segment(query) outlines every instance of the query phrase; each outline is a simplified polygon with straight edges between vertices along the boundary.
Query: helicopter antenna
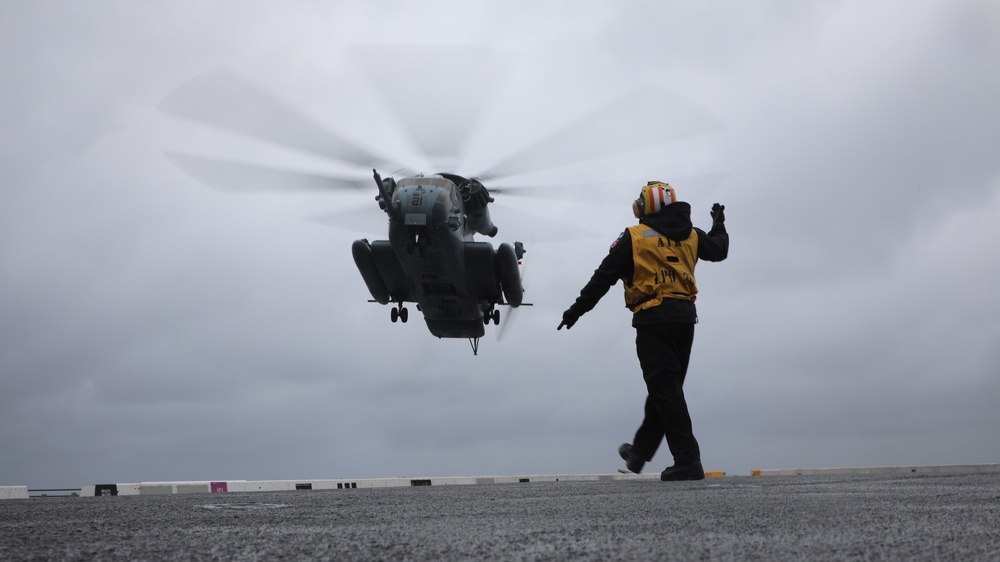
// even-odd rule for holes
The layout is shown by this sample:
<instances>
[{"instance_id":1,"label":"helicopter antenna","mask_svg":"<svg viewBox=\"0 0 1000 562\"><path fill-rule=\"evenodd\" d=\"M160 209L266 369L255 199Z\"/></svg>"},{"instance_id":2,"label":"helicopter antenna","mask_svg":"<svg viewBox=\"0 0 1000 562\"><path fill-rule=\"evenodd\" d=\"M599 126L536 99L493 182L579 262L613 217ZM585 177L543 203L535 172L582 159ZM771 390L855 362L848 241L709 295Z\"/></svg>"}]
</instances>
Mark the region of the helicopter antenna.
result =
<instances>
[{"instance_id":1,"label":"helicopter antenna","mask_svg":"<svg viewBox=\"0 0 1000 562\"><path fill-rule=\"evenodd\" d=\"M478 355L479 339L480 338L469 338L469 340L471 347L472 347L474 356Z\"/></svg>"}]
</instances>

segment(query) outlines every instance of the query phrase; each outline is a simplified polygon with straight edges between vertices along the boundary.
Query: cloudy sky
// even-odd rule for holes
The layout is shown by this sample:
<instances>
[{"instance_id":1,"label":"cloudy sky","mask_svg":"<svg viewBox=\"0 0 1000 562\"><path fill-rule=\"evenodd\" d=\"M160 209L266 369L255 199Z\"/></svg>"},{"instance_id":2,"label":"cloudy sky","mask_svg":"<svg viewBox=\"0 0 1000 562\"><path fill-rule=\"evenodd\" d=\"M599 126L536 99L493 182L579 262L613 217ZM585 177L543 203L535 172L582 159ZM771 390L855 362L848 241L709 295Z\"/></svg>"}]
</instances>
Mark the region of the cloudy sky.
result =
<instances>
[{"instance_id":1,"label":"cloudy sky","mask_svg":"<svg viewBox=\"0 0 1000 562\"><path fill-rule=\"evenodd\" d=\"M993 292L1000 278L1000 7L988 0L895 2L504 2L6 2L0 11L0 377L0 485L56 486L166 480L290 479L613 472L620 464L616 451L640 422L644 390L619 286L569 332L555 327L619 232L633 222L629 204L646 179L671 180L704 229L712 202L725 203L732 243L728 261L699 265L699 322L686 389L706 468L741 476L765 468L1000 463L1000 301ZM526 301L502 342L491 327L476 357L465 340L437 340L419 320L390 324L388 307L373 305L349 253L352 240L386 236L370 191L291 190L304 175L366 178L377 162L344 163L286 139L343 137L368 154L419 170L439 165L467 173L521 169L507 184L544 187L497 196L498 242L526 241ZM207 181L176 165L177 155L263 166L290 180L288 190L237 193L240 181ZM628 140L660 134L670 141L627 151ZM665 448L649 468L671 465ZM253 102L264 91L274 108Z\"/></svg>"}]
</instances>

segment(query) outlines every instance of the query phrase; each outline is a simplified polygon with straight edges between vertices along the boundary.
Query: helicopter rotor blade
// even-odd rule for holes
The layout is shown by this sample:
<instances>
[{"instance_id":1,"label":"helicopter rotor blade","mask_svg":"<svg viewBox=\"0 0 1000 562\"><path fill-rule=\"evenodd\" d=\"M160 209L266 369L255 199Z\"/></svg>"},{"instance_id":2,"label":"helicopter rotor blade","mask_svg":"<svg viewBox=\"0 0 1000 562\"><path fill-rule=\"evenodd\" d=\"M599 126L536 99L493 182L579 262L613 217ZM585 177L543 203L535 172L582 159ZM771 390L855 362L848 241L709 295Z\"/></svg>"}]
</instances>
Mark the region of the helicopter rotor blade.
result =
<instances>
[{"instance_id":1,"label":"helicopter rotor blade","mask_svg":"<svg viewBox=\"0 0 1000 562\"><path fill-rule=\"evenodd\" d=\"M505 312L501 319L499 328L496 334L496 338L498 342L503 340L509 332L518 314L518 312L522 306L531 306L524 302L521 306L515 307L510 307ZM525 262L521 259L519 267L519 273L523 291L524 286L525 272Z\"/></svg>"},{"instance_id":2,"label":"helicopter rotor blade","mask_svg":"<svg viewBox=\"0 0 1000 562\"><path fill-rule=\"evenodd\" d=\"M210 187L221 191L238 192L283 191L316 191L349 190L358 191L369 190L372 186L372 179L348 179L321 174L279 169L212 158L208 158L173 152L164 151L164 155L185 174Z\"/></svg>"},{"instance_id":3,"label":"helicopter rotor blade","mask_svg":"<svg viewBox=\"0 0 1000 562\"><path fill-rule=\"evenodd\" d=\"M375 236L384 236L388 225L388 219L385 212L381 210L372 202L370 206L360 208L342 209L338 211L326 213L309 218L308 221L323 226L336 228L341 230Z\"/></svg>"},{"instance_id":4,"label":"helicopter rotor blade","mask_svg":"<svg viewBox=\"0 0 1000 562\"><path fill-rule=\"evenodd\" d=\"M420 151L433 168L425 172L456 170L483 114L510 67L510 53L500 49L470 46L408 44L404 45L370 45L353 47L352 52L366 77L415 148Z\"/></svg>"},{"instance_id":5,"label":"helicopter rotor blade","mask_svg":"<svg viewBox=\"0 0 1000 562\"><path fill-rule=\"evenodd\" d=\"M514 176L615 155L661 145L719 131L725 130L725 125L718 117L694 102L659 85L646 85L620 97L524 148L476 175L485 180Z\"/></svg>"},{"instance_id":6,"label":"helicopter rotor blade","mask_svg":"<svg viewBox=\"0 0 1000 562\"><path fill-rule=\"evenodd\" d=\"M521 307L510 307L505 313L500 322L499 328L496 334L496 339L498 342L503 340L509 332Z\"/></svg>"},{"instance_id":7,"label":"helicopter rotor blade","mask_svg":"<svg viewBox=\"0 0 1000 562\"><path fill-rule=\"evenodd\" d=\"M490 186L488 190L490 194L498 196L495 205L500 206L511 200L524 199L536 201L585 201L592 204L620 204L634 199L636 190L632 187L640 185L640 180L634 179L629 181L590 183L559 185L544 183L537 183L525 185L511 185Z\"/></svg>"},{"instance_id":8,"label":"helicopter rotor blade","mask_svg":"<svg viewBox=\"0 0 1000 562\"><path fill-rule=\"evenodd\" d=\"M575 222L570 222L554 216L548 216L543 220L539 220L543 210L525 210L506 204L496 202L490 204L491 217L498 226L498 235L504 239L533 243L561 242L588 239L604 236L607 234Z\"/></svg>"},{"instance_id":9,"label":"helicopter rotor blade","mask_svg":"<svg viewBox=\"0 0 1000 562\"><path fill-rule=\"evenodd\" d=\"M565 200L571 197L575 199L596 203L606 203L619 204L632 199L637 195L639 187L645 184L647 180L640 178L623 178L622 181L566 184L564 185L533 183L522 185L506 185L502 183L498 186L488 186L488 193L505 197L518 197L548 200ZM684 191L705 194L710 193L723 184L729 175L728 171L717 173L673 175L668 178L671 185Z\"/></svg>"},{"instance_id":10,"label":"helicopter rotor blade","mask_svg":"<svg viewBox=\"0 0 1000 562\"><path fill-rule=\"evenodd\" d=\"M220 67L191 79L170 92L157 107L161 112L234 133L240 134L278 146L370 168L375 163L386 163L386 159L317 124L317 121L293 109L276 97L240 77L227 67Z\"/></svg>"}]
</instances>

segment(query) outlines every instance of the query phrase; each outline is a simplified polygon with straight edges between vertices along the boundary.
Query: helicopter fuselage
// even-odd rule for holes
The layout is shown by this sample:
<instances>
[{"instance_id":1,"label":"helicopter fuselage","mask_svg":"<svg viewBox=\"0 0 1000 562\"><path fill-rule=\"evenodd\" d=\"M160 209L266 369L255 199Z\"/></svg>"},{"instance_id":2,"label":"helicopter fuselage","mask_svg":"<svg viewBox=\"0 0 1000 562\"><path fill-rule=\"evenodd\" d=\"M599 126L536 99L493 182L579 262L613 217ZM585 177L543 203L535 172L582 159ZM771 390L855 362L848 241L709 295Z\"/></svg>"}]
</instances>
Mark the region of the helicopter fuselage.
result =
<instances>
[{"instance_id":1,"label":"helicopter fuselage","mask_svg":"<svg viewBox=\"0 0 1000 562\"><path fill-rule=\"evenodd\" d=\"M383 304L396 303L391 319L406 321L405 302L416 302L432 335L444 338L478 338L484 335L486 323L499 321L498 304L520 306L523 292L518 269L518 257L511 244L501 244L496 251L490 243L474 241L474 234L496 235L497 231L490 218L487 206L491 200L485 188L477 181L449 174L403 178L398 184L390 178L383 181L375 176L380 185L379 203L388 215L388 240L356 240L352 249L355 261L375 302Z\"/></svg>"}]
</instances>

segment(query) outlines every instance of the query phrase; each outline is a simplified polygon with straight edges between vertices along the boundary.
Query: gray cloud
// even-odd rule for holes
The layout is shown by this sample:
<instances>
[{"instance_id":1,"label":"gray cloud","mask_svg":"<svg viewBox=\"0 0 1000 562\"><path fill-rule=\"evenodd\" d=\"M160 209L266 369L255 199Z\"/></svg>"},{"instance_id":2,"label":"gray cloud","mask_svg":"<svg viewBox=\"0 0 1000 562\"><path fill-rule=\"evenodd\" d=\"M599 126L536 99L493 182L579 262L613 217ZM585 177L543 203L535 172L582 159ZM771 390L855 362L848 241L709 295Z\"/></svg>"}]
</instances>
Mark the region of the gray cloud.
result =
<instances>
[{"instance_id":1,"label":"gray cloud","mask_svg":"<svg viewBox=\"0 0 1000 562\"><path fill-rule=\"evenodd\" d=\"M569 166L541 179L571 185L595 179L671 175L701 156L726 176L708 187L676 182L698 225L708 226L711 202L725 202L734 246L727 262L699 265L700 316L687 391L707 467L743 475L753 468L996 462L998 308L990 294L1000 266L991 245L1000 233L999 111L1000 14L990 2L930 2L918 6L778 3L742 8L636 2L577 9L576 4L438 3L431 10L390 3L254 4L220 2L127 6L38 3L1 7L3 61L0 220L0 484L40 486L167 479L339 477L611 471L617 466L615 448L635 431L644 397L628 317L616 288L569 332L555 332L558 320L630 217L631 183L600 201L497 200L585 227L590 238L529 244L526 307L502 343L487 335L476 358L465 341L436 340L417 322L390 324L387 309L372 304L348 253L355 234L302 220L372 204L368 194L237 194L214 191L182 173L160 152L165 146L279 161L317 173L337 164L170 120L156 109L176 87L205 72L230 64L307 114L371 147L389 139L398 123L370 100L351 105L362 84L325 97L351 71L349 50L358 44L449 43L500 47L513 54L506 87L490 92L468 146L468 164L488 167L635 85L654 80L717 116L726 133L700 145L694 137L667 147L686 155L648 153ZM495 243L543 229L511 211ZM474 83L441 91L478 96Z\"/></svg>"}]
</instances>

